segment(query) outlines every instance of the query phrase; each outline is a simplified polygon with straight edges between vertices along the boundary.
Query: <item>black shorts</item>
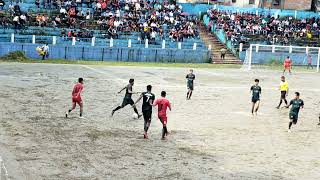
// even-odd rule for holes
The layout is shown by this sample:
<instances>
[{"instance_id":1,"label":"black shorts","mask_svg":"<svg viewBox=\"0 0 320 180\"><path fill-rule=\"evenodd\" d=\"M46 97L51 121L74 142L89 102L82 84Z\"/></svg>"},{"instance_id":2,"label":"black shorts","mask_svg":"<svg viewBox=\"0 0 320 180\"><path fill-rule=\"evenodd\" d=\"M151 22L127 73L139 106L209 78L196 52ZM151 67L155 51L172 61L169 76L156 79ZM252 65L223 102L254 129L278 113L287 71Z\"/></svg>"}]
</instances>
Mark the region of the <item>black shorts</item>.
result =
<instances>
[{"instance_id":1,"label":"black shorts","mask_svg":"<svg viewBox=\"0 0 320 180\"><path fill-rule=\"evenodd\" d=\"M189 83L188 82L187 87L189 90L193 90L194 88L194 87L193 83Z\"/></svg>"},{"instance_id":2,"label":"black shorts","mask_svg":"<svg viewBox=\"0 0 320 180\"><path fill-rule=\"evenodd\" d=\"M152 114L152 110L147 110L149 111L142 111L143 116L145 121L147 121L151 120Z\"/></svg>"},{"instance_id":3,"label":"black shorts","mask_svg":"<svg viewBox=\"0 0 320 180\"><path fill-rule=\"evenodd\" d=\"M281 91L281 99L285 99L286 97L287 92L285 91Z\"/></svg>"},{"instance_id":4,"label":"black shorts","mask_svg":"<svg viewBox=\"0 0 320 180\"><path fill-rule=\"evenodd\" d=\"M124 98L121 106L124 107L129 104L132 105L134 104L134 101L130 98Z\"/></svg>"},{"instance_id":5,"label":"black shorts","mask_svg":"<svg viewBox=\"0 0 320 180\"><path fill-rule=\"evenodd\" d=\"M252 102L255 103L261 100L258 98L252 98Z\"/></svg>"},{"instance_id":6,"label":"black shorts","mask_svg":"<svg viewBox=\"0 0 320 180\"><path fill-rule=\"evenodd\" d=\"M298 114L294 113L289 113L289 119L292 120L293 123L296 124L298 120Z\"/></svg>"}]
</instances>

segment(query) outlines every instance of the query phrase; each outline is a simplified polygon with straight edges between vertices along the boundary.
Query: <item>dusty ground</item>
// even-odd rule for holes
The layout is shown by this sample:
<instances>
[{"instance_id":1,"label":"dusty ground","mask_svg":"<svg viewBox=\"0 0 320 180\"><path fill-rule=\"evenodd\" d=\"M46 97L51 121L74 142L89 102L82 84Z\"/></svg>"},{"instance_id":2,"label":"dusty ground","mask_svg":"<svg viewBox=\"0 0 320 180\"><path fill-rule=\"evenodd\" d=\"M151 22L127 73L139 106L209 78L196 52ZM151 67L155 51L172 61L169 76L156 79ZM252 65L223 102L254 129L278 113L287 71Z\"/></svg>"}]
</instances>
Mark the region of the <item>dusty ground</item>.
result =
<instances>
[{"instance_id":1,"label":"dusty ground","mask_svg":"<svg viewBox=\"0 0 320 180\"><path fill-rule=\"evenodd\" d=\"M278 110L274 108L278 104L279 93L277 89L281 73L273 71L259 70L248 72L232 69L195 69L196 79L194 96L191 101L185 101L186 87L184 77L188 70L180 68L148 68L69 65L0 63L0 152L10 179L50 179L222 179L251 179L255 180L280 179L314 180L320 178L320 128L317 124L317 116L320 111L318 104L320 88L319 74L311 73L295 73L287 78L291 87L290 100L295 90L300 91L305 102L305 109L301 110L299 122L291 134L287 133L288 109ZM115 93L132 77L136 79L135 91L144 91L147 84L153 84L156 96L162 90L166 90L174 108L169 114L169 130L171 134L166 141L160 141L161 125L154 115L150 131L150 140L142 140L143 120L131 120L133 110L128 107L116 113L113 118L109 117L112 108L121 103L123 94L119 95ZM73 113L69 119L64 118L64 113L70 104L70 94L74 83L79 76L85 78L85 91L83 95L86 119L78 119L78 110ZM260 79L263 92L261 107L258 117L251 117L250 112L250 96L249 89L255 77Z\"/></svg>"}]
</instances>

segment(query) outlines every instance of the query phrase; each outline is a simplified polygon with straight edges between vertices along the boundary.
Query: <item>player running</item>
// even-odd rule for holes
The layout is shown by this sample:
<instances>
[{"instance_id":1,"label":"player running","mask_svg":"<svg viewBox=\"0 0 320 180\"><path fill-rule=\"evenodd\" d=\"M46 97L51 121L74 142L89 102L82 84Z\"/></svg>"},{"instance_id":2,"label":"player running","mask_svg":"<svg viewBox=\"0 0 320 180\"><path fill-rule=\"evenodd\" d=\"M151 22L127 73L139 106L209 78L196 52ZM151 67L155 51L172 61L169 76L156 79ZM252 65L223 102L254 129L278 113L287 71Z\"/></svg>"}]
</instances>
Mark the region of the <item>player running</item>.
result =
<instances>
[{"instance_id":1,"label":"player running","mask_svg":"<svg viewBox=\"0 0 320 180\"><path fill-rule=\"evenodd\" d=\"M254 115L254 111L255 112L257 116L257 112L259 108L260 102L261 91L261 87L259 85L259 79L255 79L255 85L251 86L251 89L250 89L252 93L252 115Z\"/></svg>"},{"instance_id":2,"label":"player running","mask_svg":"<svg viewBox=\"0 0 320 180\"><path fill-rule=\"evenodd\" d=\"M139 115L138 111L135 105L134 106L134 101L132 99L132 94L137 94L137 92L133 92L132 88L134 84L134 79L130 79L129 82L130 83L118 92L119 93L120 93L124 90L126 90L125 96L124 98L121 106L119 106L113 110L112 109L112 113L111 115L112 117L114 113L118 110L124 107L129 104L131 105L134 110L134 111L138 116L139 119L142 115Z\"/></svg>"},{"instance_id":3,"label":"player running","mask_svg":"<svg viewBox=\"0 0 320 180\"><path fill-rule=\"evenodd\" d=\"M147 87L147 92L143 92L140 96L136 101L135 104L136 104L143 98L142 108L142 112L144 119L144 138L147 139L148 139L148 137L147 132L150 126L151 122L152 113L152 109L153 101L155 100L155 96L152 92L151 94L152 87L153 86L149 85Z\"/></svg>"},{"instance_id":4,"label":"player running","mask_svg":"<svg viewBox=\"0 0 320 180\"><path fill-rule=\"evenodd\" d=\"M300 108L304 108L304 104L303 100L298 97L300 97L300 93L299 92L295 92L295 96L296 95L294 99L290 101L290 104L285 107L288 108L292 105L292 106L289 113L289 118L290 120L289 125L288 132L291 132L291 128L292 124L296 124L298 120L298 116Z\"/></svg>"},{"instance_id":5,"label":"player running","mask_svg":"<svg viewBox=\"0 0 320 180\"><path fill-rule=\"evenodd\" d=\"M287 57L284 61L284 66L283 75L287 69L289 72L289 74L291 74L291 70L292 62L289 56L287 56Z\"/></svg>"},{"instance_id":6,"label":"player running","mask_svg":"<svg viewBox=\"0 0 320 180\"><path fill-rule=\"evenodd\" d=\"M82 92L84 87L83 86L83 78L78 78L78 83L75 84L72 92L72 108L67 111L65 115L67 119L72 110L73 110L77 107L76 106L77 103L80 107L80 114L79 118L83 118L83 102L81 96L81 92Z\"/></svg>"},{"instance_id":7,"label":"player running","mask_svg":"<svg viewBox=\"0 0 320 180\"><path fill-rule=\"evenodd\" d=\"M163 126L162 133L162 140L165 140L165 136L169 135L168 134L167 125L167 109L168 107L171 112L171 106L169 100L166 99L166 93L167 92L163 91L161 93L161 98L157 99L154 103L153 106L158 106L158 117L161 122Z\"/></svg>"},{"instance_id":8,"label":"player running","mask_svg":"<svg viewBox=\"0 0 320 180\"><path fill-rule=\"evenodd\" d=\"M283 99L285 103L287 106L287 102L286 97L288 96L289 92L289 85L287 81L286 81L284 76L281 76L281 80L280 87L281 95L279 105L275 108L279 109L282 103L282 101Z\"/></svg>"},{"instance_id":9,"label":"player running","mask_svg":"<svg viewBox=\"0 0 320 180\"><path fill-rule=\"evenodd\" d=\"M186 99L189 100L191 99L192 94L194 87L193 80L194 82L195 76L193 73L193 71L194 70L190 69L190 73L186 75L187 82L187 86L188 90Z\"/></svg>"}]
</instances>

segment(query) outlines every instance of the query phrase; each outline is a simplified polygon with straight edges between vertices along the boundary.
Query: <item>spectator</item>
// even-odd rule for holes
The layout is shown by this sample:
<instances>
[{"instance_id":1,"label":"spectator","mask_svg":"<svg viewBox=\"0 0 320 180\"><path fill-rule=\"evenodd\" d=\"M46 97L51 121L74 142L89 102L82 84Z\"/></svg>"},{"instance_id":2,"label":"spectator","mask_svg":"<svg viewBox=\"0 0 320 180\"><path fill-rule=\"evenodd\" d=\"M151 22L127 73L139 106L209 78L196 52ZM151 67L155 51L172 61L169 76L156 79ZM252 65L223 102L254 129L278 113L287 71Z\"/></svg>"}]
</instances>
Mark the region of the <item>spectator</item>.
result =
<instances>
[{"instance_id":1,"label":"spectator","mask_svg":"<svg viewBox=\"0 0 320 180\"><path fill-rule=\"evenodd\" d=\"M43 52L42 56L42 60L45 60L45 58L48 58L49 54L49 47L47 43L46 44L42 46L42 50Z\"/></svg>"},{"instance_id":2,"label":"spectator","mask_svg":"<svg viewBox=\"0 0 320 180\"><path fill-rule=\"evenodd\" d=\"M3 10L5 5L5 1L4 0L0 0L0 10Z\"/></svg>"},{"instance_id":3,"label":"spectator","mask_svg":"<svg viewBox=\"0 0 320 180\"><path fill-rule=\"evenodd\" d=\"M220 49L221 56L221 60L224 60L225 59L225 55L227 50L225 48L221 48L223 49Z\"/></svg>"}]
</instances>

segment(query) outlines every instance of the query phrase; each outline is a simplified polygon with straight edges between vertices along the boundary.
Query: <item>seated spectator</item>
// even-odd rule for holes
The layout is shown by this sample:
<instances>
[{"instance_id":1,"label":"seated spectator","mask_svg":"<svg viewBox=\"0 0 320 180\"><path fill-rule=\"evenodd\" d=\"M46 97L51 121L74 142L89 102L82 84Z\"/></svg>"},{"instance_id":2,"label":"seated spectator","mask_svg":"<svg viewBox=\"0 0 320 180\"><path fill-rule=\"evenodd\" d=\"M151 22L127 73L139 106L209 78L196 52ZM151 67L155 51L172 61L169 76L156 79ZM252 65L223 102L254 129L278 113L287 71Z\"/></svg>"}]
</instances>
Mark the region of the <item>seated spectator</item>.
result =
<instances>
[{"instance_id":1,"label":"seated spectator","mask_svg":"<svg viewBox=\"0 0 320 180\"><path fill-rule=\"evenodd\" d=\"M4 10L3 9L5 5L5 1L4 0L0 0L0 10Z\"/></svg>"}]
</instances>

